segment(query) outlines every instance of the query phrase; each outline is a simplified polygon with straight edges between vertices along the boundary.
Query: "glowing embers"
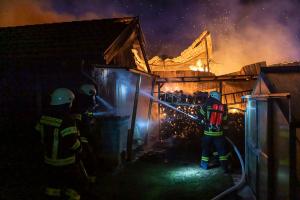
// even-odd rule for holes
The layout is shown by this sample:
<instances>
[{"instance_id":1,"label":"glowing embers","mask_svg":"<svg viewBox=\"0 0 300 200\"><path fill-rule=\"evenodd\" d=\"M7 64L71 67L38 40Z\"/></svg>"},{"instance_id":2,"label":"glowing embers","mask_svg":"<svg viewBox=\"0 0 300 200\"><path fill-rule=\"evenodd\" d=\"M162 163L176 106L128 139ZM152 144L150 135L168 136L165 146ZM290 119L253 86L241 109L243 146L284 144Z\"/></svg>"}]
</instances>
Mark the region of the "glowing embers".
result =
<instances>
[{"instance_id":1,"label":"glowing embers","mask_svg":"<svg viewBox=\"0 0 300 200\"><path fill-rule=\"evenodd\" d=\"M161 139L166 139L170 137L179 138L189 138L199 134L202 132L201 127L197 122L196 120L192 119L196 114L197 110L197 107L193 106L186 105L176 106L177 111L167 107L161 105L161 111L160 116L161 114L160 122L161 124L160 129L160 133ZM181 113L182 112L186 113L185 114ZM178 112L178 110L181 111L181 112Z\"/></svg>"},{"instance_id":2,"label":"glowing embers","mask_svg":"<svg viewBox=\"0 0 300 200\"><path fill-rule=\"evenodd\" d=\"M229 107L228 109L228 113L236 114L237 112L238 114L241 113L242 114L246 111L242 109L242 106L236 106L234 107Z\"/></svg>"},{"instance_id":3,"label":"glowing embers","mask_svg":"<svg viewBox=\"0 0 300 200\"><path fill-rule=\"evenodd\" d=\"M200 58L196 63L196 65L190 65L189 68L193 71L208 72L208 70L207 66L205 66L202 62Z\"/></svg>"}]
</instances>

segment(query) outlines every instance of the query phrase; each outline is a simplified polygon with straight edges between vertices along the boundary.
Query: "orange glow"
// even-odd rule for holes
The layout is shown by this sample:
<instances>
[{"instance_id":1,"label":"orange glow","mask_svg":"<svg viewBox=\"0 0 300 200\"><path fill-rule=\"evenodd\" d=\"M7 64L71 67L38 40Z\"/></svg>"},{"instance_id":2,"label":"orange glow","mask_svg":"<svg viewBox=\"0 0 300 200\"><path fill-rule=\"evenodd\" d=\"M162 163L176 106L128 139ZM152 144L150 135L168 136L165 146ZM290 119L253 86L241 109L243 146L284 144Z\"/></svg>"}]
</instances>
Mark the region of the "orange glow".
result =
<instances>
[{"instance_id":1,"label":"orange glow","mask_svg":"<svg viewBox=\"0 0 300 200\"><path fill-rule=\"evenodd\" d=\"M199 59L196 63L196 65L190 65L189 68L193 71L207 72L208 70L206 66L202 63L201 59Z\"/></svg>"},{"instance_id":2,"label":"orange glow","mask_svg":"<svg viewBox=\"0 0 300 200\"><path fill-rule=\"evenodd\" d=\"M30 0L2 0L0 7L0 27L11 26L16 26L34 24L52 23L57 22L62 22L78 20L82 20L97 19L105 17L98 13L90 12L83 13L82 15L77 16L67 13L61 13L54 10L50 1ZM125 16L124 13L112 13L113 17Z\"/></svg>"}]
</instances>

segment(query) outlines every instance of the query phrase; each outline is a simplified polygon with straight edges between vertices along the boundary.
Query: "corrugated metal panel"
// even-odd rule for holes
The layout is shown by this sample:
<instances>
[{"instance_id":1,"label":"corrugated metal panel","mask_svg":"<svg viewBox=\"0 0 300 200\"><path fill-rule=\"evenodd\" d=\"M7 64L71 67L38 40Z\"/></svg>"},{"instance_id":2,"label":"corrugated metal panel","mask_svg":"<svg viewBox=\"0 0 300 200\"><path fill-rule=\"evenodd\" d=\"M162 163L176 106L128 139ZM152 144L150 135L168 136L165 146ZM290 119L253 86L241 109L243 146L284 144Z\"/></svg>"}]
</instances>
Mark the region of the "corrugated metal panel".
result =
<instances>
[{"instance_id":1,"label":"corrugated metal panel","mask_svg":"<svg viewBox=\"0 0 300 200\"><path fill-rule=\"evenodd\" d=\"M293 134L296 132L291 124L289 116L291 112L294 122L298 122L300 115L297 105L299 101L300 95L298 87L300 79L300 71L298 67L290 68L285 69L281 67L278 69L274 68L265 70L260 76L253 91L252 99L249 99L248 104L246 118L246 144L251 143L255 137L255 133L257 133L258 150L261 151L258 161L254 158L256 154L246 145L246 165L248 181L250 186L256 192L258 199L293 199L295 194L293 192L296 182L295 169L299 170L298 162L299 148L293 145L298 145L294 140ZM277 96L281 98L273 99ZM289 105L291 99L291 108ZM252 116L256 114L256 118ZM251 161L249 158L253 158Z\"/></svg>"},{"instance_id":2,"label":"corrugated metal panel","mask_svg":"<svg viewBox=\"0 0 300 200\"><path fill-rule=\"evenodd\" d=\"M290 93L291 97L292 116L296 123L300 121L300 108L299 104L300 100L300 71L295 72L291 71L292 72L284 73L280 73L282 72L276 73L269 72L265 74L270 86L268 86L270 89L272 93L286 92ZM281 105L285 112L288 110L288 104L286 100L281 100Z\"/></svg>"},{"instance_id":3,"label":"corrugated metal panel","mask_svg":"<svg viewBox=\"0 0 300 200\"><path fill-rule=\"evenodd\" d=\"M290 191L290 162L289 158L290 154L290 133L289 124L276 102L273 103L271 121L272 119L272 134L269 142L273 142L273 160L274 164L273 168L274 170L273 179L272 179L274 187L273 186L274 192L274 198L279 200L284 199L289 199Z\"/></svg>"},{"instance_id":4,"label":"corrugated metal panel","mask_svg":"<svg viewBox=\"0 0 300 200\"><path fill-rule=\"evenodd\" d=\"M246 140L245 147L245 167L247 178L248 183L255 194L257 193L257 186L256 188L257 180L257 175L256 177L257 171L257 156L255 150L257 147L257 123L256 125L257 120L256 118L257 116L256 111L257 113L256 106L256 101L254 100L249 100L247 105L247 109L245 117L245 136Z\"/></svg>"},{"instance_id":5,"label":"corrugated metal panel","mask_svg":"<svg viewBox=\"0 0 300 200\"><path fill-rule=\"evenodd\" d=\"M147 131L149 106L150 101L149 97L146 97L142 95L139 95L136 119L136 123L135 128L134 138L136 141L136 146L138 146L144 144ZM141 82L141 89L140 87L141 92L146 92L147 94L151 94L152 78L150 77L143 76Z\"/></svg>"},{"instance_id":6,"label":"corrugated metal panel","mask_svg":"<svg viewBox=\"0 0 300 200\"><path fill-rule=\"evenodd\" d=\"M94 78L98 83L100 87L99 93L103 98L112 103L116 110L118 116L129 116L128 124L128 128L131 128L131 119L133 112L134 100L136 89L137 74L131 72L123 69L96 68L94 74ZM149 97L144 97L140 91L138 99L136 118L136 121L134 131L134 136L135 144L139 145L143 144L145 135L147 131L148 113L149 105L150 101ZM151 93L152 81L152 77L142 76L141 81L140 90L149 94Z\"/></svg>"}]
</instances>

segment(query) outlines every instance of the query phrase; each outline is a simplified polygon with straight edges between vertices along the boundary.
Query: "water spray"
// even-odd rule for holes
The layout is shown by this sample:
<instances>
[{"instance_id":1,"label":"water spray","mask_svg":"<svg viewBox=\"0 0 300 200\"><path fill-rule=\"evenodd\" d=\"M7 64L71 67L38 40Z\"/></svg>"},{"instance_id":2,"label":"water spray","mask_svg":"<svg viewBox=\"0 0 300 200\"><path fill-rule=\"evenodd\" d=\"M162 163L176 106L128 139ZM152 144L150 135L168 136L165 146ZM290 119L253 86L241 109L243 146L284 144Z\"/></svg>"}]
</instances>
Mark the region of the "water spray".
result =
<instances>
[{"instance_id":1,"label":"water spray","mask_svg":"<svg viewBox=\"0 0 300 200\"><path fill-rule=\"evenodd\" d=\"M90 112L92 113L87 113L92 117L97 117L106 116L110 114L113 114L113 112Z\"/></svg>"},{"instance_id":2,"label":"water spray","mask_svg":"<svg viewBox=\"0 0 300 200\"><path fill-rule=\"evenodd\" d=\"M140 92L141 94L150 98L153 100L157 101L159 103L172 109L178 112L188 116L189 117L195 120L199 120L199 118L195 116L189 114L180 110L164 101L158 99L144 91L141 90Z\"/></svg>"},{"instance_id":3,"label":"water spray","mask_svg":"<svg viewBox=\"0 0 300 200\"><path fill-rule=\"evenodd\" d=\"M115 111L114 107L109 104L109 103L99 96L96 96L96 100L106 107L108 111L103 111L89 112L88 113L87 112L88 116L93 117L99 117L104 116L111 115L115 113Z\"/></svg>"},{"instance_id":4,"label":"water spray","mask_svg":"<svg viewBox=\"0 0 300 200\"><path fill-rule=\"evenodd\" d=\"M100 102L109 110L114 110L114 107L112 106L106 101L102 98L100 96L96 95L96 99Z\"/></svg>"}]
</instances>

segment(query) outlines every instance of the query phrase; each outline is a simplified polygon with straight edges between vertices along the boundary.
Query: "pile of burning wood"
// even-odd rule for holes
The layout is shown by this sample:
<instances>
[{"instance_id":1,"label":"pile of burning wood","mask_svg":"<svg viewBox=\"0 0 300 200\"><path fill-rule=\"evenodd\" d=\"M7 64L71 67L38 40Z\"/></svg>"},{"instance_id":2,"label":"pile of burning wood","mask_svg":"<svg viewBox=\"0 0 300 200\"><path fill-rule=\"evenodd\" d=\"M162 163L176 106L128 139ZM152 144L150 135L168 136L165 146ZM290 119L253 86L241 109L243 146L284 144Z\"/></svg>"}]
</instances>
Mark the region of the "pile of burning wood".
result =
<instances>
[{"instance_id":1,"label":"pile of burning wood","mask_svg":"<svg viewBox=\"0 0 300 200\"><path fill-rule=\"evenodd\" d=\"M195 94L191 95L184 94L182 90L177 90L173 92L160 93L160 100L167 102L171 104L202 104L205 102L208 97L208 93L199 91L194 93Z\"/></svg>"},{"instance_id":2,"label":"pile of burning wood","mask_svg":"<svg viewBox=\"0 0 300 200\"><path fill-rule=\"evenodd\" d=\"M160 110L161 111L160 118L161 119L160 124L160 133L161 139L165 139L170 137L187 138L195 136L195 135L203 132L201 127L198 122L186 115L170 108L161 105ZM192 95L188 95L184 94L182 90L178 91L164 93L160 95L160 100L168 102L179 110L191 115L196 116L197 114L197 110L199 110L201 105L205 102L209 94L205 92L196 92Z\"/></svg>"},{"instance_id":3,"label":"pile of burning wood","mask_svg":"<svg viewBox=\"0 0 300 200\"><path fill-rule=\"evenodd\" d=\"M201 127L197 122L186 115L185 115L167 107L162 107L161 110L162 111L161 116L160 133L161 139L165 139L171 137L171 136L175 137L184 138L192 136L194 134L198 134L202 132L202 128ZM192 115L196 115L196 107L192 106L180 105L182 106L176 106L176 108L182 111Z\"/></svg>"},{"instance_id":4,"label":"pile of burning wood","mask_svg":"<svg viewBox=\"0 0 300 200\"><path fill-rule=\"evenodd\" d=\"M201 127L197 121L182 113L176 111L161 104L160 109L160 135L161 139L166 139L170 137L185 138L187 139L203 133L203 127ZM201 105L207 100L207 93L201 92L197 92L192 95L187 95L180 91L176 91L172 93L170 92L160 95L160 100L166 101L179 110L196 117ZM237 134L242 136L244 132L244 113L229 113L229 117L227 122L225 125L227 129L225 133L233 134L233 136Z\"/></svg>"}]
</instances>

